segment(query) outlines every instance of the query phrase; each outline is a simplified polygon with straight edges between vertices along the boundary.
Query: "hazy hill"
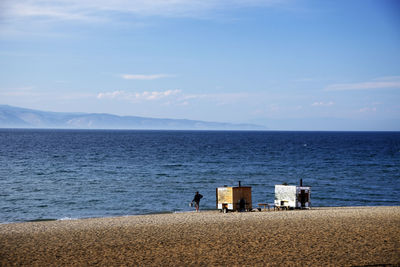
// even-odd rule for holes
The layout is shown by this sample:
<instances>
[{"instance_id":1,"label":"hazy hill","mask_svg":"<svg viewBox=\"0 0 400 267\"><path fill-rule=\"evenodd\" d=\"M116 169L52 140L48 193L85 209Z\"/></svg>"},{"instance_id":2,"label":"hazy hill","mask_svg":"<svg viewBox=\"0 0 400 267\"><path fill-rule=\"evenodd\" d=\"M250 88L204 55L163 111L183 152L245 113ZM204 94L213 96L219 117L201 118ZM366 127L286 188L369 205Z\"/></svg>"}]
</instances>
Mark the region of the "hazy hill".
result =
<instances>
[{"instance_id":1,"label":"hazy hill","mask_svg":"<svg viewBox=\"0 0 400 267\"><path fill-rule=\"evenodd\" d=\"M210 122L190 120L180 119L161 119L131 116L120 116L108 114L74 113L49 112L22 108L5 105L0 105L0 128L52 128L75 129L135 129L186 130L265 130L265 127L251 124L237 124Z\"/></svg>"}]
</instances>

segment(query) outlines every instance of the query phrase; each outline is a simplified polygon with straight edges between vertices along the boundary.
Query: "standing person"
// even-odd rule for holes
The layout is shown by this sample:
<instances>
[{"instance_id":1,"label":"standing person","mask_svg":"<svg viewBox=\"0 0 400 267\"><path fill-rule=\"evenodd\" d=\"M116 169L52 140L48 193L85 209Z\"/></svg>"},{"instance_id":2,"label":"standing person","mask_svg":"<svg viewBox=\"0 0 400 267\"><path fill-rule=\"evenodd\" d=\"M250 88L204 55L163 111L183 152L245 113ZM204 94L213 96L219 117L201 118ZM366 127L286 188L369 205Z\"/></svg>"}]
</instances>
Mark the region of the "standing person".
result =
<instances>
[{"instance_id":1,"label":"standing person","mask_svg":"<svg viewBox=\"0 0 400 267\"><path fill-rule=\"evenodd\" d=\"M193 201L192 199L192 203L195 202L195 204L196 212L199 212L199 207L200 199L203 198L203 195L199 194L198 190L195 195Z\"/></svg>"}]
</instances>

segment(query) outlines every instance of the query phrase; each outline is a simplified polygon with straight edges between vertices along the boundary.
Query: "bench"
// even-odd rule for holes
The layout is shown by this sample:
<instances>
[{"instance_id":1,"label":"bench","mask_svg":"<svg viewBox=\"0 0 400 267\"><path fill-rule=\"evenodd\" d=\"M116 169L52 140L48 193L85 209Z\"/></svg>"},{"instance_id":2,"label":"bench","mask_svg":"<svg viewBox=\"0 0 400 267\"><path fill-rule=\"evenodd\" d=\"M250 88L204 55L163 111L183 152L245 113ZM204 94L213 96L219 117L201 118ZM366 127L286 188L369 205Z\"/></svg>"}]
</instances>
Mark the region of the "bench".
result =
<instances>
[{"instance_id":1,"label":"bench","mask_svg":"<svg viewBox=\"0 0 400 267\"><path fill-rule=\"evenodd\" d=\"M268 206L268 212L270 209L270 204L268 203L258 203L259 208L260 207L264 207L263 210L266 211Z\"/></svg>"}]
</instances>

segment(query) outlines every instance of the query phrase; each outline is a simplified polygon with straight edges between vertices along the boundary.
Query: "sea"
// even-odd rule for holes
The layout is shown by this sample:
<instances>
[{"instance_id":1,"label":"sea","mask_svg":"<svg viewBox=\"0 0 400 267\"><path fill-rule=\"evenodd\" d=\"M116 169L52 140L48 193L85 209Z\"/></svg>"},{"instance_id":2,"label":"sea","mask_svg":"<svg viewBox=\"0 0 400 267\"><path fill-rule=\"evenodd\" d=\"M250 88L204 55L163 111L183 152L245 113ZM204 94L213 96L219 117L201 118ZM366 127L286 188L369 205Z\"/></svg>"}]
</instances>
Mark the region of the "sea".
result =
<instances>
[{"instance_id":1,"label":"sea","mask_svg":"<svg viewBox=\"0 0 400 267\"><path fill-rule=\"evenodd\" d=\"M304 186L311 186L311 207L348 206L387 206L400 205L400 132L318 132L252 131L157 131L135 130L60 130L38 129L0 129L0 223L52 220L70 220L84 218L121 216L160 213L191 212L194 208L189 205L198 190L203 196L200 205L200 210L211 210L216 208L216 188L223 186L237 186L240 180L243 186L252 186L252 203L274 203L274 185L282 184L298 185L301 178Z\"/></svg>"}]
</instances>

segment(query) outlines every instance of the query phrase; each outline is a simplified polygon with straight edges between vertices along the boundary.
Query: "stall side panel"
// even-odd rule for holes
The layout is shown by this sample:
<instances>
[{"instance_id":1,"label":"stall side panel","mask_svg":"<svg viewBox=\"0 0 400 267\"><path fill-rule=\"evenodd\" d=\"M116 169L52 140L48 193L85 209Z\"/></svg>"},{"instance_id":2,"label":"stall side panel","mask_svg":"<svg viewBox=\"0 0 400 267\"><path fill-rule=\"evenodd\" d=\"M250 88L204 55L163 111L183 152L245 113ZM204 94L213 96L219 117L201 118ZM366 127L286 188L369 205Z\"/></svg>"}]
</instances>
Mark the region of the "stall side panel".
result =
<instances>
[{"instance_id":1,"label":"stall side panel","mask_svg":"<svg viewBox=\"0 0 400 267\"><path fill-rule=\"evenodd\" d=\"M310 187L297 187L297 208L310 208L310 194L311 192Z\"/></svg>"},{"instance_id":2,"label":"stall side panel","mask_svg":"<svg viewBox=\"0 0 400 267\"><path fill-rule=\"evenodd\" d=\"M220 187L217 192L218 198L218 202L217 200L218 205L218 209L224 209L222 208L226 205L228 208L229 209L233 209L232 202L233 204L233 192L232 187Z\"/></svg>"},{"instance_id":3,"label":"stall side panel","mask_svg":"<svg viewBox=\"0 0 400 267\"><path fill-rule=\"evenodd\" d=\"M237 187L233 188L233 201L235 210L251 210L252 208L251 188L252 187Z\"/></svg>"},{"instance_id":4,"label":"stall side panel","mask_svg":"<svg viewBox=\"0 0 400 267\"><path fill-rule=\"evenodd\" d=\"M294 208L296 207L296 186L276 185L275 188L275 200L274 202L275 206L280 207L282 206Z\"/></svg>"}]
</instances>

